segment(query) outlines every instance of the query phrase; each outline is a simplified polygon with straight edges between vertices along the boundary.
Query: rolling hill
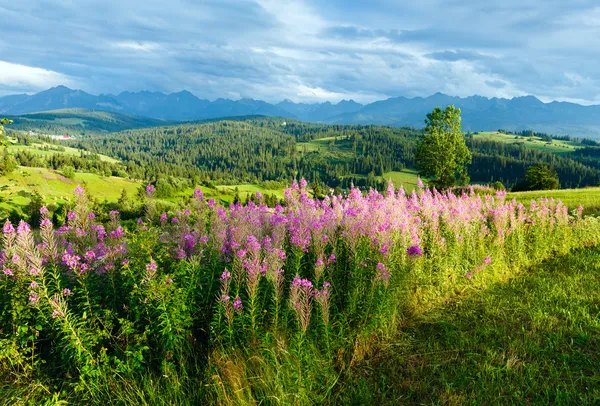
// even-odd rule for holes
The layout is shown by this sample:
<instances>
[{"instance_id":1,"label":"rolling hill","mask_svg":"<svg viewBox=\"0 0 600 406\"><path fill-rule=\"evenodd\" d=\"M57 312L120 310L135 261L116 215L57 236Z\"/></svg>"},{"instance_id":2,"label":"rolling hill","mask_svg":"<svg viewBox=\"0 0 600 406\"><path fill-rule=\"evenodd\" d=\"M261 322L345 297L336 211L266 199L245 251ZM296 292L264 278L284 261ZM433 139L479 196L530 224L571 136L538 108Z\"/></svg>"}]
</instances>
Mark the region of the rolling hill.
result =
<instances>
[{"instance_id":1,"label":"rolling hill","mask_svg":"<svg viewBox=\"0 0 600 406\"><path fill-rule=\"evenodd\" d=\"M70 108L57 110L26 114L7 117L14 121L9 129L40 132L46 134L66 134L77 135L87 133L97 133L116 132L134 128L149 127L163 125L167 122L158 119L144 118L98 110L90 110L82 108Z\"/></svg>"}]
</instances>

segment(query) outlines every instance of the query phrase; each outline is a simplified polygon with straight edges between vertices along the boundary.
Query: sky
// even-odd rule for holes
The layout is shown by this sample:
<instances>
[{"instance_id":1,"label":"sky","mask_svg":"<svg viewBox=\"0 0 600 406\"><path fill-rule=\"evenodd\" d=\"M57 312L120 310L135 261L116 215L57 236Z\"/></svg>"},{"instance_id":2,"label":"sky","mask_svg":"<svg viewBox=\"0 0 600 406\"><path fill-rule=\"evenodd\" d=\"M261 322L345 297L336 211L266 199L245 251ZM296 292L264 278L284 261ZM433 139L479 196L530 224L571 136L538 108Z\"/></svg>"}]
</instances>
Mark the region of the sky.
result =
<instances>
[{"instance_id":1,"label":"sky","mask_svg":"<svg viewBox=\"0 0 600 406\"><path fill-rule=\"evenodd\" d=\"M0 0L0 95L37 92L60 84L97 94L144 90L170 92L186 90L206 99L247 97L275 102L287 99L297 102L337 102L345 98L364 103L396 96L427 96L437 92L464 97L476 94L488 97L509 97L533 95L544 101L558 100L600 105L600 3L596 0L412 0L248 0Z\"/></svg>"}]
</instances>

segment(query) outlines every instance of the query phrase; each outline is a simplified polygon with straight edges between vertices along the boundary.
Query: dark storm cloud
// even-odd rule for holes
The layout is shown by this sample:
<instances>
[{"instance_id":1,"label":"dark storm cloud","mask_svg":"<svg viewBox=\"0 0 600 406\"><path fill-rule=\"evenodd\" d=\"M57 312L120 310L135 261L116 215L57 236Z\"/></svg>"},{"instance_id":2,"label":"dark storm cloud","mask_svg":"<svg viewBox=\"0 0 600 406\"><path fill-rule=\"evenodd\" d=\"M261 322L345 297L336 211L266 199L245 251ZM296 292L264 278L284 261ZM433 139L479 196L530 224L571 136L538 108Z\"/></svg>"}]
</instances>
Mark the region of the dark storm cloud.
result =
<instances>
[{"instance_id":1,"label":"dark storm cloud","mask_svg":"<svg viewBox=\"0 0 600 406\"><path fill-rule=\"evenodd\" d=\"M438 91L463 96L474 94L503 97L532 94L544 99L563 99L589 103L600 102L600 73L596 68L600 60L600 10L595 1L513 0L483 2L476 0L424 0L417 2L332 0L325 2L314 0L214 0L210 1L172 0L168 3L160 0L30 0L24 1L0 0L1 29L0 42L0 94L37 91L60 83L97 93L115 93L126 90L156 90L168 92L188 89L202 98L251 97L274 101L286 98L299 101L317 101L353 98L363 102L397 95L424 96Z\"/></svg>"}]
</instances>

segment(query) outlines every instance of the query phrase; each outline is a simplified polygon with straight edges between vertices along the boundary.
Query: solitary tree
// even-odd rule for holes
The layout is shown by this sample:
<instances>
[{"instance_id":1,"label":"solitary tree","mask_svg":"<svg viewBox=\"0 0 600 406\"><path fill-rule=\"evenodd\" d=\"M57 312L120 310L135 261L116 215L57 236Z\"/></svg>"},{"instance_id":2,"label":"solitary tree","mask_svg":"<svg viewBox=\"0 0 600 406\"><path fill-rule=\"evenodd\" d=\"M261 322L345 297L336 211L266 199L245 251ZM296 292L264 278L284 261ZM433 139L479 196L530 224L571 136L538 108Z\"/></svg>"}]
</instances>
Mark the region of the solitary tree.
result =
<instances>
[{"instance_id":1,"label":"solitary tree","mask_svg":"<svg viewBox=\"0 0 600 406\"><path fill-rule=\"evenodd\" d=\"M416 154L416 162L421 174L433 179L429 182L439 189L446 189L458 183L465 184L470 180L467 173L466 165L471 163L472 156L465 143L465 137L461 130L461 123L460 110L451 105L444 110L437 106L427 117L425 129L418 146Z\"/></svg>"},{"instance_id":2,"label":"solitary tree","mask_svg":"<svg viewBox=\"0 0 600 406\"><path fill-rule=\"evenodd\" d=\"M4 125L10 124L13 122L12 121L5 118L1 118L3 119L0 119L0 147L4 147L7 145L7 141L5 136Z\"/></svg>"},{"instance_id":3,"label":"solitary tree","mask_svg":"<svg viewBox=\"0 0 600 406\"><path fill-rule=\"evenodd\" d=\"M17 166L17 162L15 158L10 154L9 155L6 148L8 144L7 139L5 135L4 125L13 123L12 121L5 118L0 119L0 175L5 175L13 171Z\"/></svg>"}]
</instances>

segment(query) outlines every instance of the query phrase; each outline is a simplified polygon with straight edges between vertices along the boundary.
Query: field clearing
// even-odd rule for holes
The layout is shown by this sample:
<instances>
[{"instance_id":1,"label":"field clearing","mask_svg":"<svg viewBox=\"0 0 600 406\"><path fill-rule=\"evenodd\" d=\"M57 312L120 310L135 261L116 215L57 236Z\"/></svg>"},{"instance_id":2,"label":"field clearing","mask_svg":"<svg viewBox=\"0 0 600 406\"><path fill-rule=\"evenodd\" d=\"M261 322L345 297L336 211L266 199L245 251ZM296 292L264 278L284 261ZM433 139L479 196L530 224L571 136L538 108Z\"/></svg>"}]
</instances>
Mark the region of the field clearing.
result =
<instances>
[{"instance_id":1,"label":"field clearing","mask_svg":"<svg viewBox=\"0 0 600 406\"><path fill-rule=\"evenodd\" d=\"M568 189L556 190L534 191L508 193L507 198L508 199L516 198L519 203L528 204L531 200L541 198L549 198L560 199L570 210L575 209L581 204L584 208L584 214L600 214L600 188L583 188L581 189Z\"/></svg>"},{"instance_id":2,"label":"field clearing","mask_svg":"<svg viewBox=\"0 0 600 406\"><path fill-rule=\"evenodd\" d=\"M237 187L239 192L239 196L242 201L245 201L247 195L252 195L258 192L264 195L269 195L274 194L278 199L282 199L284 196L283 189L278 189L272 190L261 187L257 185L247 184L242 184L236 185L217 186L217 190L221 192L216 194L214 189L207 188L203 187L202 189L208 197L211 197L219 199L224 202L230 203L234 200L235 194L235 188Z\"/></svg>"},{"instance_id":3,"label":"field clearing","mask_svg":"<svg viewBox=\"0 0 600 406\"><path fill-rule=\"evenodd\" d=\"M9 144L8 151L10 153L15 153L19 151L24 151L41 156L50 156L54 154L62 154L80 157L82 152L87 154L87 152L74 148L63 145L59 145L44 143L34 143L31 145L19 145ZM103 155L99 155L101 161L113 163L118 163L119 160ZM56 148L60 148L62 150L57 150ZM47 146L47 150L43 149Z\"/></svg>"},{"instance_id":4,"label":"field clearing","mask_svg":"<svg viewBox=\"0 0 600 406\"><path fill-rule=\"evenodd\" d=\"M41 168L18 167L15 171L6 176L0 177L0 210L10 210L14 208L20 210L28 204L32 193L37 192L45 197L46 202L63 202L72 197L76 186L84 183L90 195L100 200L117 201L124 189L131 196L135 195L140 183L131 180L115 177L103 177L89 173L76 173L74 180L64 178L59 172Z\"/></svg>"},{"instance_id":5,"label":"field clearing","mask_svg":"<svg viewBox=\"0 0 600 406\"><path fill-rule=\"evenodd\" d=\"M385 173L381 178L385 181L391 180L396 188L403 187L405 191L410 192L413 190L417 189L418 175L418 171L411 169L405 169L401 171L393 171Z\"/></svg>"},{"instance_id":6,"label":"field clearing","mask_svg":"<svg viewBox=\"0 0 600 406\"><path fill-rule=\"evenodd\" d=\"M496 132L480 132L473 135L474 139L484 140L521 145L525 147L541 150L557 154L568 154L583 146L577 142L558 140L554 140L550 143L547 142L538 137L526 137Z\"/></svg>"},{"instance_id":7,"label":"field clearing","mask_svg":"<svg viewBox=\"0 0 600 406\"><path fill-rule=\"evenodd\" d=\"M349 140L342 136L338 136L336 137L326 137L313 140L309 142L297 142L296 147L297 151L302 152L333 152L333 150L337 150L339 152L351 152L352 148L352 141Z\"/></svg>"}]
</instances>

